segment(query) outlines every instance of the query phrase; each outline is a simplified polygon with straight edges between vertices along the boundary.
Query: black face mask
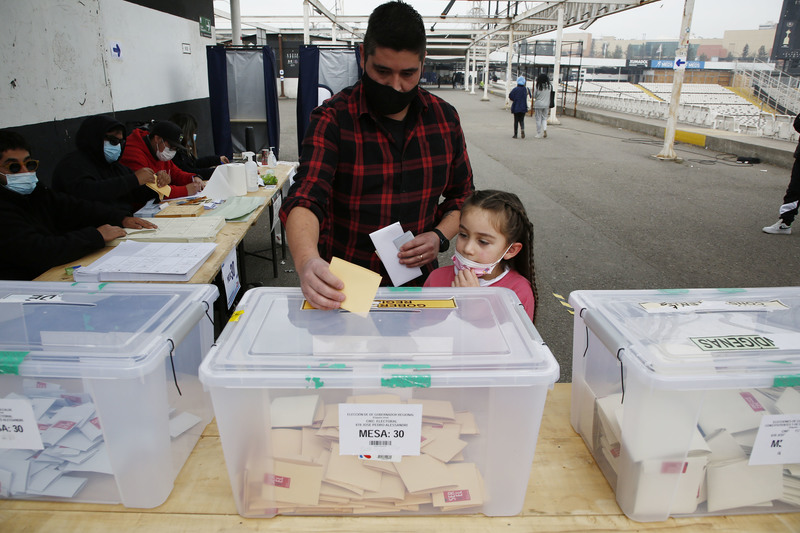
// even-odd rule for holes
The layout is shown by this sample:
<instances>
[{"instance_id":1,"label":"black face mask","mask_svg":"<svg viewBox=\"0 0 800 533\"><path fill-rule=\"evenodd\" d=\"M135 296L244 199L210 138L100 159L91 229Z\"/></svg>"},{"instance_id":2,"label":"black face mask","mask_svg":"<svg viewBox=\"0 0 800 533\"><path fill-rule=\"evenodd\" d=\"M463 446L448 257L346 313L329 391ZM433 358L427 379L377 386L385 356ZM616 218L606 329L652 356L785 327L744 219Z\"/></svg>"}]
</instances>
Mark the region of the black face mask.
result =
<instances>
[{"instance_id":1,"label":"black face mask","mask_svg":"<svg viewBox=\"0 0 800 533\"><path fill-rule=\"evenodd\" d=\"M380 84L369 77L365 71L362 76L362 81L367 101L371 110L377 114L384 116L394 114L399 112L406 108L416 96L418 91L418 86L414 86L410 91L405 92L397 91L391 86Z\"/></svg>"}]
</instances>

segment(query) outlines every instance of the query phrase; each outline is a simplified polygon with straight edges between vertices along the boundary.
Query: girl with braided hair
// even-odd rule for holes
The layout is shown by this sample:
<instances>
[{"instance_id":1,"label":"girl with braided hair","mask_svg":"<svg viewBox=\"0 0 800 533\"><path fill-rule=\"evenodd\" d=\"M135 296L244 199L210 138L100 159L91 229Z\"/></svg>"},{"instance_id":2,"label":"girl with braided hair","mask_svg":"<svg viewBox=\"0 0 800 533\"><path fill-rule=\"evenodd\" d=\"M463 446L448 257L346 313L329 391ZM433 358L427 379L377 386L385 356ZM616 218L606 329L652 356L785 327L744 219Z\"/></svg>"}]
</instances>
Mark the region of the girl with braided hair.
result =
<instances>
[{"instance_id":1,"label":"girl with braided hair","mask_svg":"<svg viewBox=\"0 0 800 533\"><path fill-rule=\"evenodd\" d=\"M535 314L535 300L537 296L533 254L533 226L519 197L512 193L494 190L474 191L462 206L459 231L456 237L456 251L453 257L453 266L440 267L431 273L423 286L477 287L489 285L508 288L514 291L533 321Z\"/></svg>"}]
</instances>

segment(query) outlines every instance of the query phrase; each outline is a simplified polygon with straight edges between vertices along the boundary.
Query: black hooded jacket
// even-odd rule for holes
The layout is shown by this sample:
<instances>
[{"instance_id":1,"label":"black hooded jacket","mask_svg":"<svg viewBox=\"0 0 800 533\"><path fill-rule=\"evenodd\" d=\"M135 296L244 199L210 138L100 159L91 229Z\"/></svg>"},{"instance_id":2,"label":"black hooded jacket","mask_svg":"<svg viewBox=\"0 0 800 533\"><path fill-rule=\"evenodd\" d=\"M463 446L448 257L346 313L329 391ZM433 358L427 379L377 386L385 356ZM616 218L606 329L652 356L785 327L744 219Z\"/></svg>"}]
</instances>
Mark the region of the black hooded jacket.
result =
<instances>
[{"instance_id":1,"label":"black hooded jacket","mask_svg":"<svg viewBox=\"0 0 800 533\"><path fill-rule=\"evenodd\" d=\"M64 156L54 170L52 189L85 199L105 202L114 207L124 209L130 214L137 210L152 198L157 198L157 194L146 186L140 185L133 171L117 161L110 163L106 161L103 150L105 136L111 129L120 128L126 137L127 132L122 124L114 118L104 115L96 115L84 120L76 134L76 145L78 149Z\"/></svg>"}]
</instances>

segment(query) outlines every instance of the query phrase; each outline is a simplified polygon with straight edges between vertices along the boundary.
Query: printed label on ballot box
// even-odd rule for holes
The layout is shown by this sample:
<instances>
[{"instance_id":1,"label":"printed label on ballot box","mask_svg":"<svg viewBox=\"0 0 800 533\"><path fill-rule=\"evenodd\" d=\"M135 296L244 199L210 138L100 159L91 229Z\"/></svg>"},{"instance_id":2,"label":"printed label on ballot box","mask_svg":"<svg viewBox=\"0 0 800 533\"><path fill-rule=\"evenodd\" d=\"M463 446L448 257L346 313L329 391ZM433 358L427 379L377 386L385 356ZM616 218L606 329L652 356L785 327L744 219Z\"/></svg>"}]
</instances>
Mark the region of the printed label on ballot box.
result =
<instances>
[{"instance_id":1,"label":"printed label on ballot box","mask_svg":"<svg viewBox=\"0 0 800 533\"><path fill-rule=\"evenodd\" d=\"M420 455L422 415L422 404L355 404L341 403L339 407L340 437L340 455Z\"/></svg>"},{"instance_id":2,"label":"printed label on ballot box","mask_svg":"<svg viewBox=\"0 0 800 533\"><path fill-rule=\"evenodd\" d=\"M21 399L2 399L0 403L0 448L40 450L44 448L38 426L31 403L27 400Z\"/></svg>"}]
</instances>

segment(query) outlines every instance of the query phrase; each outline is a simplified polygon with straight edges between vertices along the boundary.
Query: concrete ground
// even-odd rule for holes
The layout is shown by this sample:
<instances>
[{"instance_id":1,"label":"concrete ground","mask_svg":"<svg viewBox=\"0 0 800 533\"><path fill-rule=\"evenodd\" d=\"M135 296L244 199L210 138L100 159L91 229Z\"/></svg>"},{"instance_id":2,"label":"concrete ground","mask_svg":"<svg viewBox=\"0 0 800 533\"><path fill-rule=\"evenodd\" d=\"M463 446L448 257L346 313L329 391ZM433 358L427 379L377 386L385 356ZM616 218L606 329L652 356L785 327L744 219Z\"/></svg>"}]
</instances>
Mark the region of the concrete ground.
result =
<instances>
[{"instance_id":1,"label":"concrete ground","mask_svg":"<svg viewBox=\"0 0 800 533\"><path fill-rule=\"evenodd\" d=\"M561 125L549 125L547 139L536 139L533 117L526 117L526 139L512 139L513 118L499 95L481 102L482 93L472 95L459 90L432 90L459 110L477 187L511 190L521 197L535 228L535 256L538 293L536 327L560 363L562 382L571 382L572 316L562 300L575 290L621 290L675 288L791 286L800 283L800 235L778 236L763 234L761 228L774 222L789 178L789 169L765 164L749 166L733 162L738 154L723 154L687 144L675 146L681 162L660 161L652 156L661 150L663 139L579 118L560 116ZM289 254L274 279L270 262L247 257L248 282L259 282L266 286L299 286ZM281 160L296 160L295 100L281 100ZM244 240L247 251L268 247L266 219ZM750 142L743 136L738 140L757 152L758 142ZM779 143L788 153L794 152L793 143ZM450 254L443 254L439 264L450 264Z\"/></svg>"}]
</instances>

